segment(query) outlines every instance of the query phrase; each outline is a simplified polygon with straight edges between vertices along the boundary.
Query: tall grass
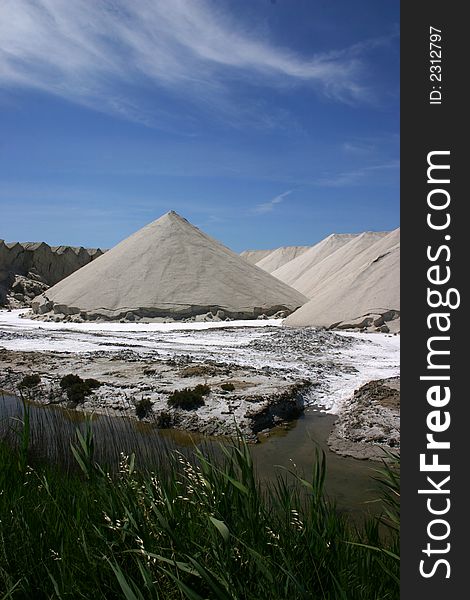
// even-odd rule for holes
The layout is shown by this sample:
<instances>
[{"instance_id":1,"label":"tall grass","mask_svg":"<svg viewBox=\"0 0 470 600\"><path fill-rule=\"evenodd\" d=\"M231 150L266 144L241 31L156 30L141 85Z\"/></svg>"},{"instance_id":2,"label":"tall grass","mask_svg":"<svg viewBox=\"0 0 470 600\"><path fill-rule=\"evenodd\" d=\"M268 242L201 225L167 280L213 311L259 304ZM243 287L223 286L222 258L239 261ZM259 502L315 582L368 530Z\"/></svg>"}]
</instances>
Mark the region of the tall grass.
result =
<instances>
[{"instance_id":1,"label":"tall grass","mask_svg":"<svg viewBox=\"0 0 470 600\"><path fill-rule=\"evenodd\" d=\"M95 458L92 425L87 422L71 443L78 470L66 473L49 462L34 461L24 442L13 448L3 441L0 445L0 598L77 598L142 600L147 599L303 599L398 599L398 532L392 526L385 537L377 520L370 519L360 528L338 513L323 491L326 468L324 455L318 455L310 479L301 478L296 472L280 472L276 483L261 486L255 472L249 448L241 438L229 446L222 446L218 457L196 449L187 456L168 448L162 451L162 460L151 468L139 469L134 455L121 455L118 470L111 474ZM392 466L381 474L389 493L397 481ZM396 518L396 507L385 498L388 524ZM18 435L27 435L27 420Z\"/></svg>"},{"instance_id":2,"label":"tall grass","mask_svg":"<svg viewBox=\"0 0 470 600\"><path fill-rule=\"evenodd\" d=\"M140 422L130 418L104 415L91 415L72 409L66 409L56 406L43 406L29 402L22 394L19 398L0 396L0 432L0 437L13 447L18 448L27 441L29 458L36 460L41 460L58 465L65 472L77 472L78 465L70 446L70 440L76 436L76 429L85 435L90 418L92 419L95 444L95 460L113 472L119 464L121 451L127 454L134 452L139 464L155 464L165 460L166 453L171 445L171 438L155 434L158 428L156 418L149 422ZM27 418L27 427L22 426ZM187 443L192 438L188 436Z\"/></svg>"}]
</instances>

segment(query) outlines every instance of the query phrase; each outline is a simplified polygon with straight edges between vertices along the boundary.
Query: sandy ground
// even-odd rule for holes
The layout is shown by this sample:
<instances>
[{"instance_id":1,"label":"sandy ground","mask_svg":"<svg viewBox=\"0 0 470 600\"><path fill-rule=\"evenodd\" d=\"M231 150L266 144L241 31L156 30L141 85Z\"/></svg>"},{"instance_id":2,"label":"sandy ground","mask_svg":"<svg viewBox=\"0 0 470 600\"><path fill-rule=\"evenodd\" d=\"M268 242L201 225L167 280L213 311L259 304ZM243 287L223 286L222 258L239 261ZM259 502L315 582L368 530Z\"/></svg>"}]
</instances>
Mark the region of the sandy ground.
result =
<instances>
[{"instance_id":1,"label":"sandy ground","mask_svg":"<svg viewBox=\"0 0 470 600\"><path fill-rule=\"evenodd\" d=\"M46 323L20 318L24 311L0 311L0 387L12 391L26 373L36 372L41 375L40 400L47 402L64 402L58 383L61 376L70 373L97 379L104 384L78 409L135 415L135 403L144 397L150 399L154 414L170 413L172 426L216 434L232 433L236 423L250 435L297 416L305 405L319 406L332 413L341 414L347 411L354 391L369 381L399 376L399 336L323 331L307 328L280 328L281 321L147 324L107 323L74 324ZM192 386L205 382L211 389L202 408L191 411L168 409L168 396L174 390ZM221 387L222 383L232 383L235 389L226 393Z\"/></svg>"}]
</instances>

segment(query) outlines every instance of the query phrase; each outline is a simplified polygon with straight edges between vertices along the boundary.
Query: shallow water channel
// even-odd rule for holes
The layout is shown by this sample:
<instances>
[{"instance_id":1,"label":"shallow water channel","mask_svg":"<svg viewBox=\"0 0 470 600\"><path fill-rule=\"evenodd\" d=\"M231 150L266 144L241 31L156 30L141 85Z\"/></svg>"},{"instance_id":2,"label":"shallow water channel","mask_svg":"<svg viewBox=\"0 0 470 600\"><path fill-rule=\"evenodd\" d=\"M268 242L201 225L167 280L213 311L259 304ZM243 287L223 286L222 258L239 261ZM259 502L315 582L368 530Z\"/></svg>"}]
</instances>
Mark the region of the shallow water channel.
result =
<instances>
[{"instance_id":1,"label":"shallow water channel","mask_svg":"<svg viewBox=\"0 0 470 600\"><path fill-rule=\"evenodd\" d=\"M301 417L287 426L275 428L260 443L251 445L253 459L260 478L265 481L273 480L283 471L281 467L289 469L296 468L299 474L309 479L315 459L315 449L324 450L327 459L326 492L335 501L340 510L358 516L379 511L380 503L374 501L379 497L378 486L372 478L379 463L342 457L330 451L327 444L327 439L336 417L308 407ZM121 451L127 454L135 451L137 463L150 468L161 457L165 449L172 448L186 453L195 445L218 454L219 444L229 440L169 429L158 429L154 424L123 417L114 417L103 415L92 415L92 421L96 447L96 458L101 464L112 465L118 463ZM30 438L31 449L49 460L63 464L66 468L75 463L70 451L70 442L76 439L76 428L85 429L86 417L84 413L55 406L41 406L28 403L31 429ZM23 417L23 405L18 398L4 394L0 399L0 437L10 436L12 440L18 435L15 430L20 431Z\"/></svg>"}]
</instances>

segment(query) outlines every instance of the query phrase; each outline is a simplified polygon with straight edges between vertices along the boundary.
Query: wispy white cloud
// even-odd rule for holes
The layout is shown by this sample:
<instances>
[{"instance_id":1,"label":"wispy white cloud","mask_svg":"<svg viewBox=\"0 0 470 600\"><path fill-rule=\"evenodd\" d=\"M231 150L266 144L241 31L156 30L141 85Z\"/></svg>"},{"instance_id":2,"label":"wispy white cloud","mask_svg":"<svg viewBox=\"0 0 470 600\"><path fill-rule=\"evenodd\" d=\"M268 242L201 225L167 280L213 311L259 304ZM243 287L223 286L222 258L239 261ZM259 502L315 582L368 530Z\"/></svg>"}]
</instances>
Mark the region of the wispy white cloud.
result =
<instances>
[{"instance_id":1,"label":"wispy white cloud","mask_svg":"<svg viewBox=\"0 0 470 600\"><path fill-rule=\"evenodd\" d=\"M393 24L389 32L383 35L366 39L346 48L331 51L328 55L331 58L338 58L347 54L352 55L359 56L366 52L377 49L390 46L390 44L400 36L399 26L397 22L396 24Z\"/></svg>"},{"instance_id":2,"label":"wispy white cloud","mask_svg":"<svg viewBox=\"0 0 470 600\"><path fill-rule=\"evenodd\" d=\"M274 210L275 206L283 202L286 197L292 194L293 190L288 190L276 196L267 202L259 204L252 211L257 214L265 214Z\"/></svg>"},{"instance_id":3,"label":"wispy white cloud","mask_svg":"<svg viewBox=\"0 0 470 600\"><path fill-rule=\"evenodd\" d=\"M0 84L7 88L36 88L90 107L150 125L158 125L170 116L156 100L156 93L176 94L185 101L228 112L234 107L230 92L241 79L253 85L276 87L291 83L306 85L330 97L348 102L364 99L366 92L360 82L362 48L355 46L353 52L338 51L306 57L264 39L223 11L219 3L206 0L110 0L106 2L88 0L2 0L0 7ZM145 90L153 100L145 103L135 89Z\"/></svg>"},{"instance_id":4,"label":"wispy white cloud","mask_svg":"<svg viewBox=\"0 0 470 600\"><path fill-rule=\"evenodd\" d=\"M314 183L317 185L327 187L342 187L354 185L362 182L367 177L376 172L399 169L399 161L395 160L391 161L375 165L371 165L326 176L318 178Z\"/></svg>"},{"instance_id":5,"label":"wispy white cloud","mask_svg":"<svg viewBox=\"0 0 470 600\"><path fill-rule=\"evenodd\" d=\"M374 132L374 135L359 136L344 140L338 147L344 154L354 157L362 157L363 159L374 156L378 161L377 154L387 149L388 151L393 150L394 152L398 149L400 137L399 133L387 131L388 132Z\"/></svg>"},{"instance_id":6,"label":"wispy white cloud","mask_svg":"<svg viewBox=\"0 0 470 600\"><path fill-rule=\"evenodd\" d=\"M369 155L376 150L376 146L374 144L357 141L347 141L342 143L341 148L343 152L349 155L358 156L365 155Z\"/></svg>"}]
</instances>

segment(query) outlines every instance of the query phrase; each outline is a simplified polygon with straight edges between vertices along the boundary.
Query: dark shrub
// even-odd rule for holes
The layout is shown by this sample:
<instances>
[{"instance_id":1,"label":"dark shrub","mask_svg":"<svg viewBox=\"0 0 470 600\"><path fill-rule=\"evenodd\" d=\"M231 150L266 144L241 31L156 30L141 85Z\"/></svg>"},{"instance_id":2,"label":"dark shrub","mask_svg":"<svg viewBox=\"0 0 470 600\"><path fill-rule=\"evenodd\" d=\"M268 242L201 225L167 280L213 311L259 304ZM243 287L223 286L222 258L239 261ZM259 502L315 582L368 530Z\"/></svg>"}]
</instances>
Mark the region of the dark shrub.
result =
<instances>
[{"instance_id":1,"label":"dark shrub","mask_svg":"<svg viewBox=\"0 0 470 600\"><path fill-rule=\"evenodd\" d=\"M196 385L193 391L197 394L201 396L204 396L209 394L210 392L210 387L207 385L203 384L199 384L197 385Z\"/></svg>"},{"instance_id":2,"label":"dark shrub","mask_svg":"<svg viewBox=\"0 0 470 600\"><path fill-rule=\"evenodd\" d=\"M41 381L41 377L37 374L31 374L33 375L28 375L24 376L22 380L18 385L20 389L32 388L38 385Z\"/></svg>"},{"instance_id":3,"label":"dark shrub","mask_svg":"<svg viewBox=\"0 0 470 600\"><path fill-rule=\"evenodd\" d=\"M102 383L97 380L92 378L87 378L89 379L85 379L84 382L90 390L99 388L102 384Z\"/></svg>"},{"instance_id":4,"label":"dark shrub","mask_svg":"<svg viewBox=\"0 0 470 600\"><path fill-rule=\"evenodd\" d=\"M148 398L142 398L142 399L138 401L135 405L135 409L136 415L139 419L143 419L145 417L149 415L149 414L152 410L152 403L150 399Z\"/></svg>"},{"instance_id":5,"label":"dark shrub","mask_svg":"<svg viewBox=\"0 0 470 600\"><path fill-rule=\"evenodd\" d=\"M66 393L68 399L72 402L79 404L84 402L86 396L92 393L92 390L98 388L102 383L94 379L88 379L84 380L76 374L68 374L61 378L60 382L60 386Z\"/></svg>"},{"instance_id":6,"label":"dark shrub","mask_svg":"<svg viewBox=\"0 0 470 600\"><path fill-rule=\"evenodd\" d=\"M235 390L235 386L231 383L225 383L221 384L221 389L225 391L233 391Z\"/></svg>"},{"instance_id":7,"label":"dark shrub","mask_svg":"<svg viewBox=\"0 0 470 600\"><path fill-rule=\"evenodd\" d=\"M170 396L168 400L168 406L173 407L182 408L188 410L197 408L205 404L200 391L196 391L196 389L184 388L184 389L173 392ZM208 386L196 386L204 388Z\"/></svg>"},{"instance_id":8,"label":"dark shrub","mask_svg":"<svg viewBox=\"0 0 470 600\"><path fill-rule=\"evenodd\" d=\"M69 374L64 376L63 376L60 381L60 387L65 390L76 384L84 383L83 382L83 380L77 375L73 374Z\"/></svg>"},{"instance_id":9,"label":"dark shrub","mask_svg":"<svg viewBox=\"0 0 470 600\"><path fill-rule=\"evenodd\" d=\"M172 414L165 411L161 411L157 416L156 419L156 423L157 427L162 429L171 428L174 422Z\"/></svg>"},{"instance_id":10,"label":"dark shrub","mask_svg":"<svg viewBox=\"0 0 470 600\"><path fill-rule=\"evenodd\" d=\"M66 392L68 400L74 403L79 404L83 403L86 395L90 393L90 391L84 384L84 382L80 383L76 383L66 388Z\"/></svg>"}]
</instances>

